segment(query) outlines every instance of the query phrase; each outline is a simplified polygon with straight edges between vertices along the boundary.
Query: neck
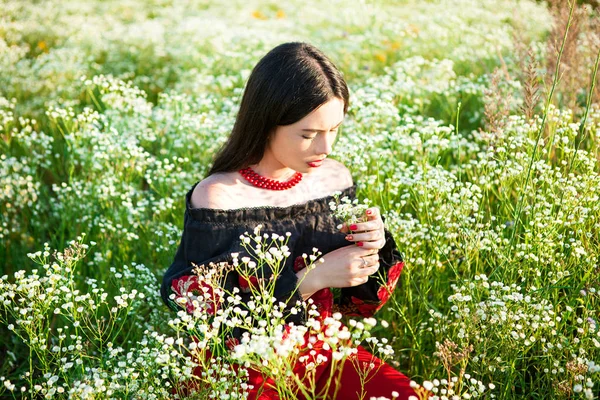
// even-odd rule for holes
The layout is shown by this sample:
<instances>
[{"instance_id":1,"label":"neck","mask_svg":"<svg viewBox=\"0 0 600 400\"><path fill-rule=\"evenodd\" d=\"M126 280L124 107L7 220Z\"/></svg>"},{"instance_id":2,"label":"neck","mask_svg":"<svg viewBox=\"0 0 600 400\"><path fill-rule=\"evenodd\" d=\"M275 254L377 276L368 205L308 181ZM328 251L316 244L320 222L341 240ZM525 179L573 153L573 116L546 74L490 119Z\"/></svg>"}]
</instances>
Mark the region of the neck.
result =
<instances>
[{"instance_id":1,"label":"neck","mask_svg":"<svg viewBox=\"0 0 600 400\"><path fill-rule=\"evenodd\" d=\"M286 181L292 178L296 171L290 168L284 166L280 163L275 160L271 160L264 156L259 163L254 165L250 166L255 172L264 177L272 179L279 181Z\"/></svg>"}]
</instances>

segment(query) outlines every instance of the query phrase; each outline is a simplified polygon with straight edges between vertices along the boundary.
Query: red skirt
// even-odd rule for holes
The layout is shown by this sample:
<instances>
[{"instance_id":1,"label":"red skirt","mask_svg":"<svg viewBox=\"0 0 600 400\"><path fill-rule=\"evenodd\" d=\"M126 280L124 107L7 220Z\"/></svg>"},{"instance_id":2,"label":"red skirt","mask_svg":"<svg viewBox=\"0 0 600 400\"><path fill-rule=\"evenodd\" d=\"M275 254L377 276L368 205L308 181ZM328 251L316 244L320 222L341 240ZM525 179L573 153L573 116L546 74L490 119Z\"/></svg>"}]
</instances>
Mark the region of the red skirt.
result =
<instances>
[{"instance_id":1,"label":"red skirt","mask_svg":"<svg viewBox=\"0 0 600 400\"><path fill-rule=\"evenodd\" d=\"M314 392L305 397L299 389L294 390L295 384L286 384L286 389L295 393L295 398L303 400L311 400L315 398L348 400L353 399L368 399L381 396L391 399L397 399L408 400L411 395L419 399L418 395L410 386L410 379L359 345L357 353L349 356L343 362L336 365L342 370L332 371L331 364L332 349L323 349L322 342L316 342L312 348L316 352L305 351L309 358L301 362L297 362L293 369L294 373L300 377L310 376L311 382L305 382L309 388L314 381ZM275 379L264 375L252 368L246 368L248 375L247 384L252 386L248 391L248 400L280 400ZM195 382L187 382L172 391L186 397L192 388L198 390L202 385ZM307 374L307 367L311 362L317 364L313 371ZM194 369L194 375L199 376L202 370L200 366ZM324 360L323 356L328 360L317 365L318 359ZM232 365L235 371L242 367L238 365ZM210 359L211 355L207 350L205 356Z\"/></svg>"},{"instance_id":2,"label":"red skirt","mask_svg":"<svg viewBox=\"0 0 600 400\"><path fill-rule=\"evenodd\" d=\"M301 393L299 389L293 390L294 384L285 384L286 389L296 393L296 398L303 400L310 400L314 398L347 400L356 399L368 400L372 397L382 397L408 400L411 395L419 399L418 395L410 386L410 379L377 357L361 346L357 348L358 352L347 357L343 363L336 363L342 372L332 370L331 364L332 356L332 350L323 348L323 341L318 341L312 345L312 349L307 349L298 356L309 356L302 362L298 361L292 371L299 377L311 376L311 382L306 382L308 386L314 382L315 390L308 398ZM270 377L262 375L259 371L247 368L248 377L247 384L252 385L248 396L248 400L279 400L276 382ZM331 316L332 299L330 289L324 289L311 296L320 314L320 321ZM315 371L307 374L306 368L311 362L315 364ZM198 366L193 373L199 377L201 370ZM309 334L304 337L308 344ZM241 366L233 365L236 371ZM319 364L317 361L327 359ZM210 358L210 352L205 355Z\"/></svg>"},{"instance_id":3,"label":"red skirt","mask_svg":"<svg viewBox=\"0 0 600 400\"><path fill-rule=\"evenodd\" d=\"M358 353L350 356L344 361L341 373L331 370L329 361L322 363L316 367L315 380L315 393L307 398L298 391L296 397L303 400L309 400L313 398L350 400L351 399L363 399L367 400L374 396L377 397L384 396L389 399L395 398L405 400L412 396L418 397L414 390L410 387L410 379L373 355L361 346L358 346ZM249 374L248 384L253 385L248 397L249 400L278 400L279 398L274 380L268 377L266 378L254 370L248 370ZM298 363L293 372L300 372L299 376L304 376L305 363ZM330 361L331 350L327 351L319 349L314 357L316 359L318 354L326 356ZM329 387L326 391L327 381L330 381ZM361 377L364 382L361 387Z\"/></svg>"}]
</instances>

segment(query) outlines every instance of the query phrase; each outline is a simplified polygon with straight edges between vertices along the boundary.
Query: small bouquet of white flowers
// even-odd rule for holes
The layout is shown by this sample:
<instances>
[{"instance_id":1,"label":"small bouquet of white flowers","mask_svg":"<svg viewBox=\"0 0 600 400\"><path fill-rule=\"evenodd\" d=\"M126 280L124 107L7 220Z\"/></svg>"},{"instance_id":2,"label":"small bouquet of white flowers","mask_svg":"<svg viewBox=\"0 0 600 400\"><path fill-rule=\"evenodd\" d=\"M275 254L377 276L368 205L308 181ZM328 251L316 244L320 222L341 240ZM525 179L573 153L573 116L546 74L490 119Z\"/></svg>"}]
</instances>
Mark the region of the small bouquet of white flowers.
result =
<instances>
[{"instance_id":1,"label":"small bouquet of white flowers","mask_svg":"<svg viewBox=\"0 0 600 400\"><path fill-rule=\"evenodd\" d=\"M353 224L368 221L365 212L370 206L370 200L366 197L361 204L358 199L351 200L348 196L340 197L342 192L338 191L333 193L334 201L329 202L329 205L334 217L343 221L346 226L349 226ZM340 230L344 224L340 224L336 227Z\"/></svg>"}]
</instances>

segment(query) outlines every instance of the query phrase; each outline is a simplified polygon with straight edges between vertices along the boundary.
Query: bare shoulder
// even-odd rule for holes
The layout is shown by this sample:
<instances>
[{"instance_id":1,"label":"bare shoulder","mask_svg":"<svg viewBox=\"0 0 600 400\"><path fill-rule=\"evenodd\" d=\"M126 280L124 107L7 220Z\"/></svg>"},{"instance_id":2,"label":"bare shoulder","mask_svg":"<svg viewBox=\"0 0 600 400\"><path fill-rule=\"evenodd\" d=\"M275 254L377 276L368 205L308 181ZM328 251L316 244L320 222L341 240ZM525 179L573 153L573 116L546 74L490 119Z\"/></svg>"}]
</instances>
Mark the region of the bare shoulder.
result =
<instances>
[{"instance_id":1,"label":"bare shoulder","mask_svg":"<svg viewBox=\"0 0 600 400\"><path fill-rule=\"evenodd\" d=\"M198 183L193 190L190 200L191 207L196 208L225 209L229 207L231 202L231 195L227 189L229 177L225 174L217 173L206 178Z\"/></svg>"},{"instance_id":2,"label":"bare shoulder","mask_svg":"<svg viewBox=\"0 0 600 400\"><path fill-rule=\"evenodd\" d=\"M323 165L327 165L326 174L323 178L326 185L326 187L333 189L333 191L341 191L353 185L353 181L351 172L348 169L343 163L334 159L328 159L324 160L328 163Z\"/></svg>"}]
</instances>

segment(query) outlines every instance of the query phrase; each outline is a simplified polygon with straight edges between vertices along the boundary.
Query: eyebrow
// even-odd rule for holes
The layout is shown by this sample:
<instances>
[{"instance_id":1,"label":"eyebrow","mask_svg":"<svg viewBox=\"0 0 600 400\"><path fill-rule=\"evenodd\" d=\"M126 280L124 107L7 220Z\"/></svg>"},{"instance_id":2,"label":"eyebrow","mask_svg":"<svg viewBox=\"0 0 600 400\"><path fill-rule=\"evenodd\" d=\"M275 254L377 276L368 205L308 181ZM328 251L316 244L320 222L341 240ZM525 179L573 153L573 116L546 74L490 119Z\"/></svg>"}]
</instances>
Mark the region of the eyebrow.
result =
<instances>
[{"instance_id":1,"label":"eyebrow","mask_svg":"<svg viewBox=\"0 0 600 400\"><path fill-rule=\"evenodd\" d=\"M311 132L325 132L325 130L313 129L302 129L302 131ZM343 121L340 121L334 128L334 129L338 127L342 124Z\"/></svg>"}]
</instances>

